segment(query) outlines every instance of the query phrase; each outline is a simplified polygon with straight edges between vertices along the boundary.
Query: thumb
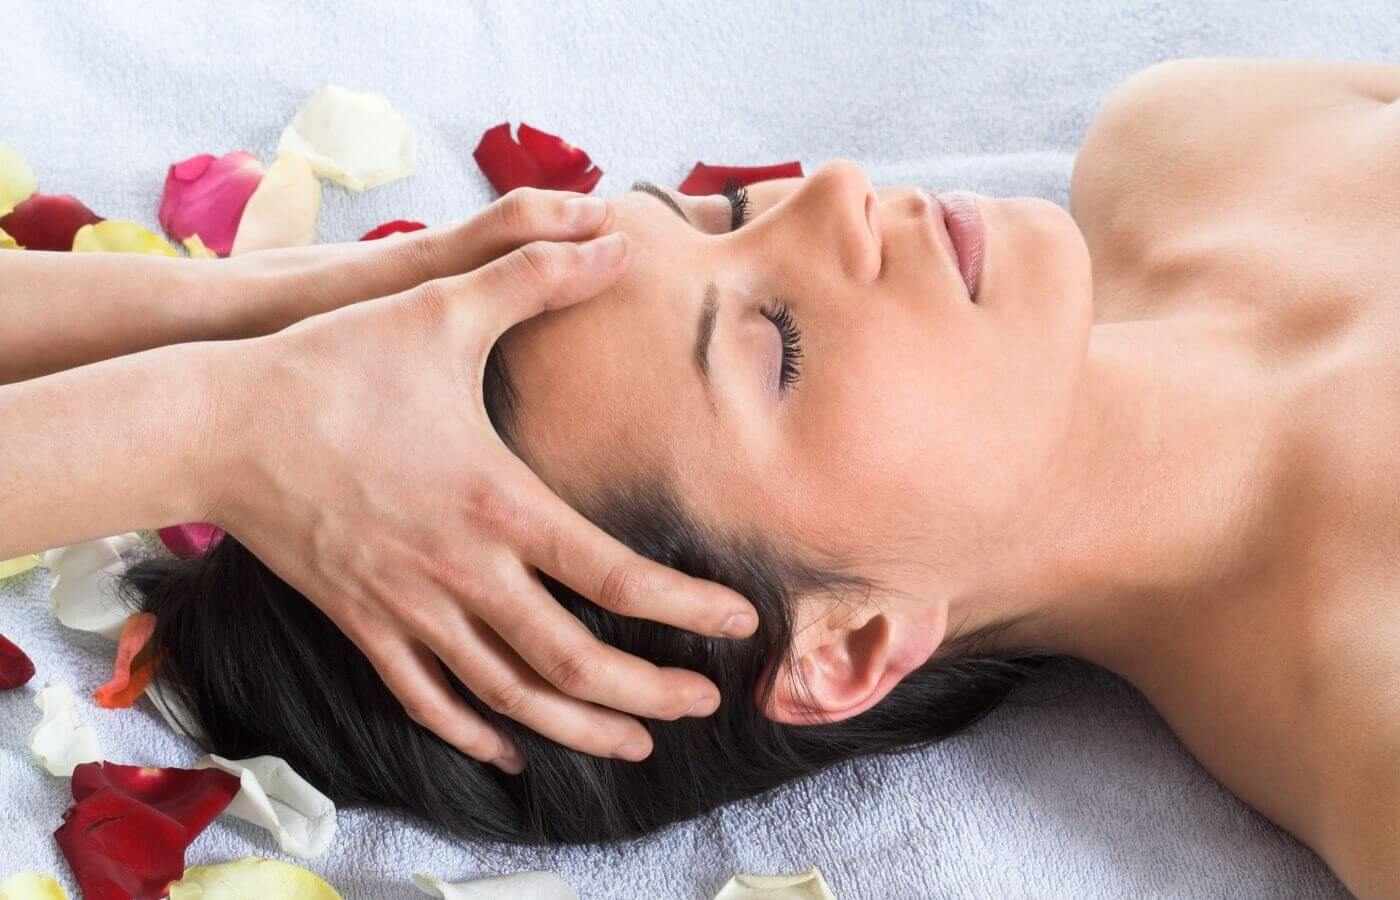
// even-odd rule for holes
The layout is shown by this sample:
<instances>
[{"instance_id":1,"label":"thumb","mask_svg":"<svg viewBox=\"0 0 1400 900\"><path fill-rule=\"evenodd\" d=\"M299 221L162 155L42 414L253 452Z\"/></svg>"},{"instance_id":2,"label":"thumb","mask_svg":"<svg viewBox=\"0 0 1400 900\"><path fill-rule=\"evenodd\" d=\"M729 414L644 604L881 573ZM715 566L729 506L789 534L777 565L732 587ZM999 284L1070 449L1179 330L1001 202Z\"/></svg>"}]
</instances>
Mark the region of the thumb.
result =
<instances>
[{"instance_id":1,"label":"thumb","mask_svg":"<svg viewBox=\"0 0 1400 900\"><path fill-rule=\"evenodd\" d=\"M538 241L525 245L463 276L471 304L475 330L491 344L513 325L547 310L558 309L593 297L612 285L626 268L627 242L624 233L615 232L582 244Z\"/></svg>"}]
</instances>

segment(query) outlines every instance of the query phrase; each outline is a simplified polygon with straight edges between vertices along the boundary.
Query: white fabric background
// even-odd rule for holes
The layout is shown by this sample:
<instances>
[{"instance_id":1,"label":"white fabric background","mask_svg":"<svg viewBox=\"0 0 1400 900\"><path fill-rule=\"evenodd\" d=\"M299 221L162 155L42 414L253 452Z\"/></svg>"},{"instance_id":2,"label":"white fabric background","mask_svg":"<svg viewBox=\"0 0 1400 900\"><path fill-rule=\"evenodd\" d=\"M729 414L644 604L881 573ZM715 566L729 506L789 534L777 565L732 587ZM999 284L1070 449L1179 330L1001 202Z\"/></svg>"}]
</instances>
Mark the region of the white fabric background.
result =
<instances>
[{"instance_id":1,"label":"white fabric background","mask_svg":"<svg viewBox=\"0 0 1400 900\"><path fill-rule=\"evenodd\" d=\"M1400 15L1392 0L1342 0L1334 4L1076 1L907 3L359 2L67 2L0 0L0 138L30 159L46 192L73 192L100 214L154 223L165 167L194 153L247 149L270 159L280 130L303 99L326 81L386 93L418 130L419 172L407 181L357 195L328 187L320 239L350 239L383 220L403 217L432 222L464 216L492 197L470 154L483 129L507 119L554 132L586 149L606 173L597 193L609 196L640 176L676 185L695 161L762 165L798 157L809 170L837 155L865 164L876 183L1040 195L1066 205L1073 155L1105 92L1134 70L1173 56L1224 55L1396 60ZM1018 701L966 736L904 758L858 762L640 841L602 849L528 850L454 843L398 815L345 809L332 851L309 865L351 898L413 898L409 872L426 869L454 880L533 868L558 868L589 898L708 898L736 871L781 872L819 865L840 898L1010 897L1340 897L1346 894L1316 856L1233 797L1202 771L1135 691L1107 673L1074 663L1017 696ZM67 781L45 776L28 758L24 735L38 716L30 696L46 679L63 680L84 697L109 674L111 644L58 626L43 610L48 575L38 571L0 587L0 629L27 649L41 670L32 687L0 696L0 830L8 840L0 876L19 869L49 870L74 888L50 834L68 803ZM113 761L188 765L197 750L172 736L144 700L132 711L85 710ZM278 852L269 834L221 819L191 846L190 865Z\"/></svg>"}]
</instances>

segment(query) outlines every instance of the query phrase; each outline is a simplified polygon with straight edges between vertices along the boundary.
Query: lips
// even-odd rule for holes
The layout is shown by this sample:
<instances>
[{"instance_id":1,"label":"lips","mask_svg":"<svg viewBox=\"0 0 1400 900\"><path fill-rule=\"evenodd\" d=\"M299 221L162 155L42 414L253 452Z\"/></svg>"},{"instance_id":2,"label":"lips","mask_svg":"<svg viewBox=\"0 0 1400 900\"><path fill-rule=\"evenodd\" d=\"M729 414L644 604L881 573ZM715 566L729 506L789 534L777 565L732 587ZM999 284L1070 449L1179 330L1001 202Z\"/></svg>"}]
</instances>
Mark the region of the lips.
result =
<instances>
[{"instance_id":1,"label":"lips","mask_svg":"<svg viewBox=\"0 0 1400 900\"><path fill-rule=\"evenodd\" d=\"M986 229L978 202L978 195L964 191L950 191L937 194L936 198L942 207L944 223L954 248L959 270L967 287L971 299L977 303L986 245Z\"/></svg>"}]
</instances>

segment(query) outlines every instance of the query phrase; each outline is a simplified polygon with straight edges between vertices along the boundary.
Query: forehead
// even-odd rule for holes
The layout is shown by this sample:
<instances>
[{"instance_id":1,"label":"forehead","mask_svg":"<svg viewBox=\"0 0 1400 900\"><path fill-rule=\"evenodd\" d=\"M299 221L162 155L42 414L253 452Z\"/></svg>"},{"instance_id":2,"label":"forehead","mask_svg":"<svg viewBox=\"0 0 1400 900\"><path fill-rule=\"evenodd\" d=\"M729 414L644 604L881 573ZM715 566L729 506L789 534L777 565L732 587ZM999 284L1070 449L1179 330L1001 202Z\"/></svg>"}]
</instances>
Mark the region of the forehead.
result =
<instances>
[{"instance_id":1,"label":"forehead","mask_svg":"<svg viewBox=\"0 0 1400 900\"><path fill-rule=\"evenodd\" d=\"M665 471L681 464L677 431L693 418L704 395L697 378L687 372L703 281L703 249L697 233L657 199L634 192L614 198L614 229L628 234L630 263L619 281L593 299L522 322L507 333L499 344L518 399L520 453L542 479L561 494L577 493L625 475Z\"/></svg>"}]
</instances>

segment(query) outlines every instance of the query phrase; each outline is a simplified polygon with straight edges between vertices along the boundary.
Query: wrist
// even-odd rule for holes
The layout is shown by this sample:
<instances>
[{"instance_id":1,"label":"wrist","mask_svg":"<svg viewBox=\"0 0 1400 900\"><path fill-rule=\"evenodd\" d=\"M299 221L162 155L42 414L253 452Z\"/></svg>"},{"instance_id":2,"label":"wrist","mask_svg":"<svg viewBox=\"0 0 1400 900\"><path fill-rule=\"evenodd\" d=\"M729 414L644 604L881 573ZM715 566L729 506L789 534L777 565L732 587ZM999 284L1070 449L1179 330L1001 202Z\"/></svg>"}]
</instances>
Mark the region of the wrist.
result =
<instances>
[{"instance_id":1,"label":"wrist","mask_svg":"<svg viewBox=\"0 0 1400 900\"><path fill-rule=\"evenodd\" d=\"M186 451L188 463L182 469L188 476L182 491L184 511L178 521L206 521L225 527L231 514L231 486L237 483L236 472L255 436L256 417L252 415L251 403L257 394L257 373L261 368L264 338L206 342L181 347L187 354L185 374L192 386Z\"/></svg>"}]
</instances>

